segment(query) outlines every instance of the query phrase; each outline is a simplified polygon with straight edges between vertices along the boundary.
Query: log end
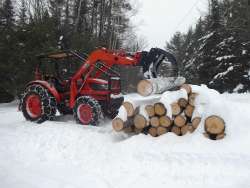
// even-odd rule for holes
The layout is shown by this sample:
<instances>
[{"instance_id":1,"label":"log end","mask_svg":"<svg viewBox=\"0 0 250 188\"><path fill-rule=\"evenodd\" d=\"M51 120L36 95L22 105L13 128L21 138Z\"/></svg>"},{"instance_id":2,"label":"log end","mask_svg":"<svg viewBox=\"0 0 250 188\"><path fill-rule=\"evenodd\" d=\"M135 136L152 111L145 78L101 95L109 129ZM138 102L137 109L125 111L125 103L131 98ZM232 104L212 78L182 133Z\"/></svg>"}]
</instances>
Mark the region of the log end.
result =
<instances>
[{"instance_id":1,"label":"log end","mask_svg":"<svg viewBox=\"0 0 250 188\"><path fill-rule=\"evenodd\" d=\"M225 129L225 123L223 119L221 117L213 115L213 116L208 117L205 121L205 131L209 134L216 135L224 133Z\"/></svg>"},{"instance_id":2,"label":"log end","mask_svg":"<svg viewBox=\"0 0 250 188\"><path fill-rule=\"evenodd\" d=\"M152 94L153 92L153 87L150 81L146 80L142 80L138 83L137 87L137 91L140 95L144 96L148 96Z\"/></svg>"},{"instance_id":3,"label":"log end","mask_svg":"<svg viewBox=\"0 0 250 188\"><path fill-rule=\"evenodd\" d=\"M119 118L114 118L116 119L112 120L112 125L113 129L117 132L121 132L124 128L124 124L123 120Z\"/></svg>"}]
</instances>

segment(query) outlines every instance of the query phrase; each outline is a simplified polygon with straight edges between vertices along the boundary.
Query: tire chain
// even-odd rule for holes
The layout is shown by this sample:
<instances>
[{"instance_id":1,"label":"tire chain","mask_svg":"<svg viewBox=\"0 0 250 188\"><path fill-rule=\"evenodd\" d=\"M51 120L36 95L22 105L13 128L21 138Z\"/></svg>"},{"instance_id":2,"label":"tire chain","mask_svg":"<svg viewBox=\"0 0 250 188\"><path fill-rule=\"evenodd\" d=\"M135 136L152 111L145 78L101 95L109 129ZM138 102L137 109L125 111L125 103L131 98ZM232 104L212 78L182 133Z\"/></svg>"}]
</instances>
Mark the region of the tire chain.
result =
<instances>
[{"instance_id":1,"label":"tire chain","mask_svg":"<svg viewBox=\"0 0 250 188\"><path fill-rule=\"evenodd\" d=\"M77 109L80 103L81 104L89 104L92 109L92 111L94 115L93 120L89 123L92 125L97 126L100 120L103 116L101 105L100 106L99 102L91 97L87 96L81 96L83 97L79 97L76 101L76 102L73 112L75 120L76 118L77 123L80 123L81 125L81 122L78 117L77 114Z\"/></svg>"},{"instance_id":2,"label":"tire chain","mask_svg":"<svg viewBox=\"0 0 250 188\"><path fill-rule=\"evenodd\" d=\"M56 112L57 108L56 110L57 103L55 98L49 93L47 89L46 89L40 85L31 85L26 89L22 95L22 97L20 103L22 111L27 107L22 105L26 105L23 102L23 101L27 95L28 95L31 93L38 94L41 99L42 105L42 117L37 120L34 120L38 123L42 123L47 120L54 120ZM27 117L24 115L26 119L30 120L33 121Z\"/></svg>"}]
</instances>

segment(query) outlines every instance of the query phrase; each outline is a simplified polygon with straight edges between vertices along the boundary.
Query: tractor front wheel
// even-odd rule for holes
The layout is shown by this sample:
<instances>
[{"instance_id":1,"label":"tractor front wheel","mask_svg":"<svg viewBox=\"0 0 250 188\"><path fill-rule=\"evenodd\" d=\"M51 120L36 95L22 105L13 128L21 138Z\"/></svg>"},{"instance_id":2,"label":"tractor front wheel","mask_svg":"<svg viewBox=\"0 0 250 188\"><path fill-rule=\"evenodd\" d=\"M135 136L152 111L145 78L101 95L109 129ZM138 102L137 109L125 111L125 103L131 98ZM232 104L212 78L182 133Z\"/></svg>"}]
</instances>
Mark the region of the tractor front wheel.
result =
<instances>
[{"instance_id":1,"label":"tractor front wheel","mask_svg":"<svg viewBox=\"0 0 250 188\"><path fill-rule=\"evenodd\" d=\"M55 116L56 112L56 99L49 93L47 89L46 89L40 85L32 85L27 88L22 96L20 106L23 114L26 119L33 122L41 123L47 120L53 120Z\"/></svg>"},{"instance_id":2,"label":"tractor front wheel","mask_svg":"<svg viewBox=\"0 0 250 188\"><path fill-rule=\"evenodd\" d=\"M99 122L102 115L102 111L101 106L98 101L91 97L86 96L82 96L77 99L75 106L73 110L74 116L77 122L83 125L91 125L95 126L98 125Z\"/></svg>"}]
</instances>

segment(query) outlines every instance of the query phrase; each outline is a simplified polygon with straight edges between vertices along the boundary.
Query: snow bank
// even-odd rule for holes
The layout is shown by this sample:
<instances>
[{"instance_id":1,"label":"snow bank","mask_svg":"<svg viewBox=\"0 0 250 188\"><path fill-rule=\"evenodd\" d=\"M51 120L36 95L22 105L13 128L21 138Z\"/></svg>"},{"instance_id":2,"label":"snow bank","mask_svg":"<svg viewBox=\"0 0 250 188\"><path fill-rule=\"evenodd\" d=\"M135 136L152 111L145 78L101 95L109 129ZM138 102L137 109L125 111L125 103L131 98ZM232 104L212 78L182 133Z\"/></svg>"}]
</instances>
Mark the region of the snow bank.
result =
<instances>
[{"instance_id":1,"label":"snow bank","mask_svg":"<svg viewBox=\"0 0 250 188\"><path fill-rule=\"evenodd\" d=\"M194 133L183 137L178 137L171 133L158 138L142 135L130 137L124 134L118 134L113 132L110 120L105 120L100 127L77 126L71 116L60 117L54 122L48 122L38 125L25 121L17 109L15 104L7 105L0 105L0 187L37 188L76 188L80 187L109 188L136 188L140 187L147 188L157 187L188 188L234 188L250 186L250 131L249 127L250 117L250 94L236 95L225 94L221 95L214 90L210 90L205 86L193 86L194 91L200 93L197 101L204 109L203 118L215 113L225 118L227 137L220 141L214 141L204 138L202 126Z\"/></svg>"}]
</instances>

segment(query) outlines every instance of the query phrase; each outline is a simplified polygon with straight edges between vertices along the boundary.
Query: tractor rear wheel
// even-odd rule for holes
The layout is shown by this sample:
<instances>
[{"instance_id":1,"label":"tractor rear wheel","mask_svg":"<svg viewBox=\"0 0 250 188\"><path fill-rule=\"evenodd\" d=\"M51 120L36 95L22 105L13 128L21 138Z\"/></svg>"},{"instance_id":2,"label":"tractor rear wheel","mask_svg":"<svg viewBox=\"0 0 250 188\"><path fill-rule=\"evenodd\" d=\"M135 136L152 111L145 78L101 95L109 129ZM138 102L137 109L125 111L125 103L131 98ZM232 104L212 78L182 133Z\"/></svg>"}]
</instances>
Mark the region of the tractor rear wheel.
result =
<instances>
[{"instance_id":1,"label":"tractor rear wheel","mask_svg":"<svg viewBox=\"0 0 250 188\"><path fill-rule=\"evenodd\" d=\"M55 116L56 112L56 108L57 104L56 103L56 99L49 93L47 89L40 85L32 85L27 88L22 96L20 105L22 113L27 120L38 123L41 123L47 120L53 120Z\"/></svg>"},{"instance_id":2,"label":"tractor rear wheel","mask_svg":"<svg viewBox=\"0 0 250 188\"><path fill-rule=\"evenodd\" d=\"M78 98L74 107L73 112L75 118L77 122L83 125L90 125L97 126L102 116L102 111L101 106L98 101L91 97L87 96L83 96Z\"/></svg>"}]
</instances>

